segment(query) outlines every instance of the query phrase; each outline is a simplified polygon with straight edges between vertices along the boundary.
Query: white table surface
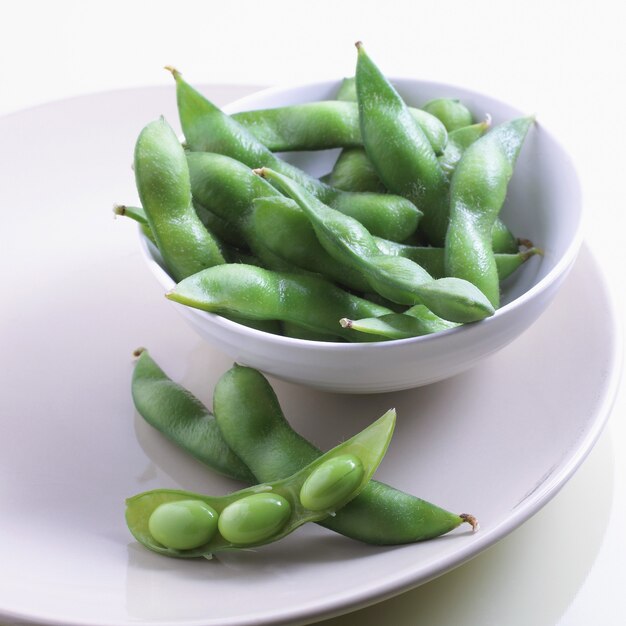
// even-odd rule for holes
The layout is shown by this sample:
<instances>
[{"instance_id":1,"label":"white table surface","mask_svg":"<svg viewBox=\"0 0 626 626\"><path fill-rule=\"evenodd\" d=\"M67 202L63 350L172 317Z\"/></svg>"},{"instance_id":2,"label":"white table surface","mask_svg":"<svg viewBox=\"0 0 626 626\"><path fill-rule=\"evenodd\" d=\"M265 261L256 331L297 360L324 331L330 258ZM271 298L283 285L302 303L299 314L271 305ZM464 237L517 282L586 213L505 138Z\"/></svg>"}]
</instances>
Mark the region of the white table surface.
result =
<instances>
[{"instance_id":1,"label":"white table surface","mask_svg":"<svg viewBox=\"0 0 626 626\"><path fill-rule=\"evenodd\" d=\"M600 263L613 290L620 320L624 322L624 242L626 200L623 191L626 136L624 121L626 39L623 35L624 11L612 2L449 2L424 6L416 2L383 3L366 1L300 3L281 0L265 3L237 0L227 2L64 2L0 2L4 14L0 24L0 114L79 94L144 85L169 84L162 65L175 64L192 82L239 85L271 85L352 74L355 57L353 42L361 38L385 73L438 80L485 91L533 113L559 137L576 162L584 192L586 212L585 240ZM514 533L470 562L436 580L381 604L324 622L336 626L388 623L400 626L412 624L481 626L486 624L586 626L591 623L615 626L624 624L623 562L626 555L626 428L623 421L626 399L622 385L607 428L583 466L551 503Z\"/></svg>"}]
</instances>

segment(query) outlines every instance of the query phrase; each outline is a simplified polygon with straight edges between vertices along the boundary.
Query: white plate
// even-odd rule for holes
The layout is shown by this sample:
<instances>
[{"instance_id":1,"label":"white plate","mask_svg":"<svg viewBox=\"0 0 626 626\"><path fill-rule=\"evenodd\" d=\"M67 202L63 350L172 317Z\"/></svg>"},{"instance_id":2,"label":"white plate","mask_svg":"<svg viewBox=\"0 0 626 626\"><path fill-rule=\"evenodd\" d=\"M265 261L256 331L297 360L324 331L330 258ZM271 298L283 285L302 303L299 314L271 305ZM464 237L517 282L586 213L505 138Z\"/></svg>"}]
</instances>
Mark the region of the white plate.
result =
<instances>
[{"instance_id":1,"label":"white plate","mask_svg":"<svg viewBox=\"0 0 626 626\"><path fill-rule=\"evenodd\" d=\"M165 299L140 258L135 227L111 215L112 202L133 202L136 197L130 165L134 140L143 125L160 114L176 119L173 89L141 89L83 97L40 107L0 119L0 140L7 155L0 173L0 205L3 209L0 252L4 273L0 331L2 383L0 441L0 535L4 539L0 564L0 620L65 625L188 625L304 623L367 605L424 582L465 561L507 534L543 506L573 473L599 436L617 388L619 353L614 314L604 281L589 251L584 248L561 293L543 317L520 339L468 372L447 381L416 390L373 396L339 396L274 381L276 392L295 427L322 447L331 447L394 405L399 412L398 430L377 477L455 511L475 513L482 529L474 535L462 529L435 541L405 547L379 548L360 545L315 526L304 528L285 541L257 550L223 555L211 562L167 560L136 546L124 526L124 497L157 486L221 493L238 485L217 477L174 448L135 415L129 392L133 348L145 344L169 374L210 404L212 387L232 362L198 338ZM247 90L212 88L217 101L235 97Z\"/></svg>"}]
</instances>

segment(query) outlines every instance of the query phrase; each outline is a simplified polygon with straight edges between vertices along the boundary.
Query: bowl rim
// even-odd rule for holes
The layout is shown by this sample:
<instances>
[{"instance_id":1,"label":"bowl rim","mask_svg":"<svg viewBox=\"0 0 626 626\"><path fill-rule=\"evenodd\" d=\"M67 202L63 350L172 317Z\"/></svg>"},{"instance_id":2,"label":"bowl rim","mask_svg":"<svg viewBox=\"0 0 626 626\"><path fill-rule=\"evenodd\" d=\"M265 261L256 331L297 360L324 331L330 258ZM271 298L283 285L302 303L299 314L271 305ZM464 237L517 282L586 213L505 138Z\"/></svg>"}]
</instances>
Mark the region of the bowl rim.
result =
<instances>
[{"instance_id":1,"label":"bowl rim","mask_svg":"<svg viewBox=\"0 0 626 626\"><path fill-rule=\"evenodd\" d=\"M359 342L319 341L277 335L245 326L216 314L171 301L172 303L210 321L226 330L239 332L251 339L262 339L274 342L278 345L294 347L315 347L326 352L338 350L344 351L380 350L382 346L425 344L442 338L470 332L476 328L495 324L548 288L566 274L575 261L583 241L583 224L584 210L579 176L571 157L556 136L548 129L535 120L534 125L540 127L542 132L558 149L572 173L579 202L577 202L573 235L568 243L565 251L547 274L526 291L508 303L498 308L493 315L477 322L463 324L453 328L422 336L381 341ZM321 89L339 85L346 77L339 77L306 82L289 83L261 89L227 104L221 107L224 112L229 114L247 109L248 102L253 102L260 97L269 97L300 89ZM493 100L515 111L520 115L525 114L509 103L486 93L450 83L406 76L388 76L391 84L416 83L428 85L438 89L451 90ZM168 291L177 284L158 262L153 252L159 252L138 227L141 250L149 266L160 282Z\"/></svg>"}]
</instances>

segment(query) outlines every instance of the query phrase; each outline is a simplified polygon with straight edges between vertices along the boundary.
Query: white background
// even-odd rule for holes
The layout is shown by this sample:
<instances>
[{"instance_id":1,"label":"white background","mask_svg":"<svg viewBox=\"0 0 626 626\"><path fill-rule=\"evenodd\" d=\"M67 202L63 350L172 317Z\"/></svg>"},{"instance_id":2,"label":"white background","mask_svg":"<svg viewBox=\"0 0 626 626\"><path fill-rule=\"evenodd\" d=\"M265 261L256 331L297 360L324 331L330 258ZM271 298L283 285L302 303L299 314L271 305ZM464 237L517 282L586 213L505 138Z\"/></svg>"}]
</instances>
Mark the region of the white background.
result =
<instances>
[{"instance_id":1,"label":"white background","mask_svg":"<svg viewBox=\"0 0 626 626\"><path fill-rule=\"evenodd\" d=\"M174 64L193 83L270 85L353 74L355 59L354 41L361 39L384 73L444 81L486 92L532 113L558 136L575 161L583 185L586 213L585 239L600 262L612 286L621 320L625 301L623 297L626 157L626 55L625 12L616 1L576 2L559 1L491 2L485 0L433 2L328 1L306 2L279 0L231 1L0 2L0 114L85 93L145 85L170 84L172 79L161 67ZM470 563L436 581L380 605L327 622L336 626L388 623L398 625L418 624L553 624L581 626L593 623L614 626L625 624L626 603L623 585L626 517L626 429L622 423L626 400L621 392L608 427L586 463L553 502L515 533ZM605 523L593 524L594 510L585 506L590 494L613 483L612 505ZM582 552L592 565L585 580L569 576L570 565Z\"/></svg>"}]
</instances>

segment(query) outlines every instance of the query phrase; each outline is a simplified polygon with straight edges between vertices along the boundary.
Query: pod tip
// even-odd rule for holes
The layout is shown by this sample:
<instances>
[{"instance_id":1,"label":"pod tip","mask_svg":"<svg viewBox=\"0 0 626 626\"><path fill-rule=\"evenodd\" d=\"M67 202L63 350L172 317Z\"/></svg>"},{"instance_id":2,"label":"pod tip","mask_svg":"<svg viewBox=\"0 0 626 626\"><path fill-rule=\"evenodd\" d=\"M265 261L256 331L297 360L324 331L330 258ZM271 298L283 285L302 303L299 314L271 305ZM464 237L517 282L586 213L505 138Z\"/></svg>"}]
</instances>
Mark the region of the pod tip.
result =
<instances>
[{"instance_id":1,"label":"pod tip","mask_svg":"<svg viewBox=\"0 0 626 626\"><path fill-rule=\"evenodd\" d=\"M358 49L356 50L361 50L363 48L363 44L362 41L358 40L360 41L355 42L355 47Z\"/></svg>"}]
</instances>

